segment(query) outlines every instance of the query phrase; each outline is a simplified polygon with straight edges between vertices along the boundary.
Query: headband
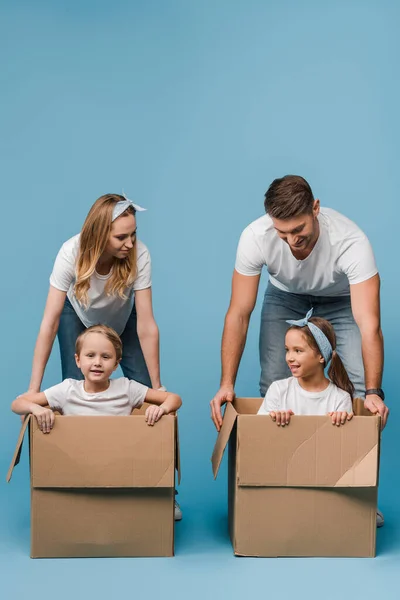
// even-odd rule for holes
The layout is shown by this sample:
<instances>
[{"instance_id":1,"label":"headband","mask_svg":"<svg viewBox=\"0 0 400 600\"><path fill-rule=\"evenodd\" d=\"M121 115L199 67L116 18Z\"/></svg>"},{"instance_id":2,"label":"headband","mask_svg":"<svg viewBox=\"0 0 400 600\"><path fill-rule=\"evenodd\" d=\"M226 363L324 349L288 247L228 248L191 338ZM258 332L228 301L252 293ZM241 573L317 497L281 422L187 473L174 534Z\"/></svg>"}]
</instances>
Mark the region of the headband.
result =
<instances>
[{"instance_id":1,"label":"headband","mask_svg":"<svg viewBox=\"0 0 400 600\"><path fill-rule=\"evenodd\" d=\"M126 196L124 192L122 192L122 196L126 199L125 200L117 202L114 207L112 215L112 222L118 218L124 212L131 206L138 212L146 211L147 209L140 206L134 203L129 199Z\"/></svg>"},{"instance_id":2,"label":"headband","mask_svg":"<svg viewBox=\"0 0 400 600\"><path fill-rule=\"evenodd\" d=\"M324 359L326 366L331 359L333 350L331 344L326 336L321 329L314 324L309 322L313 312L313 307L307 313L305 318L298 320L287 320L286 322L291 325L299 327L303 327L307 326L312 334L321 353Z\"/></svg>"}]
</instances>

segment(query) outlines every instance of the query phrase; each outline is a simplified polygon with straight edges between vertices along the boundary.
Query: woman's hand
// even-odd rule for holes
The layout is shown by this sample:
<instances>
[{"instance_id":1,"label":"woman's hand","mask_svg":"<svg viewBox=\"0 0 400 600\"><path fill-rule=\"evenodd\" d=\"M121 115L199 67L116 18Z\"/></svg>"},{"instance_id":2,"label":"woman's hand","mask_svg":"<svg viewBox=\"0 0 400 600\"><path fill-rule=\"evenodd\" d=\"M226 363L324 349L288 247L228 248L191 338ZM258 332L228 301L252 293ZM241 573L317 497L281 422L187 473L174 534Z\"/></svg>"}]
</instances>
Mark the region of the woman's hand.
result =
<instances>
[{"instance_id":1,"label":"woman's hand","mask_svg":"<svg viewBox=\"0 0 400 600\"><path fill-rule=\"evenodd\" d=\"M327 414L331 417L332 421L332 424L338 426L343 425L348 421L349 421L353 418L354 414L352 413L348 413L345 411L338 411L336 412L330 412Z\"/></svg>"},{"instance_id":2,"label":"woman's hand","mask_svg":"<svg viewBox=\"0 0 400 600\"><path fill-rule=\"evenodd\" d=\"M163 405L158 406L154 405L151 405L146 409L145 414L145 419L147 423L149 426L153 426L158 420L160 420L163 415L167 413Z\"/></svg>"},{"instance_id":3,"label":"woman's hand","mask_svg":"<svg viewBox=\"0 0 400 600\"><path fill-rule=\"evenodd\" d=\"M54 425L55 417L53 412L51 409L43 407L39 405L34 405L32 408L32 413L36 418L38 425L40 429L43 433L50 433L50 432Z\"/></svg>"},{"instance_id":4,"label":"woman's hand","mask_svg":"<svg viewBox=\"0 0 400 600\"><path fill-rule=\"evenodd\" d=\"M294 413L293 411L289 409L290 410L284 411L273 411L269 413L270 416L273 421L279 426L285 427L284 426L289 424L291 416L295 414Z\"/></svg>"}]
</instances>

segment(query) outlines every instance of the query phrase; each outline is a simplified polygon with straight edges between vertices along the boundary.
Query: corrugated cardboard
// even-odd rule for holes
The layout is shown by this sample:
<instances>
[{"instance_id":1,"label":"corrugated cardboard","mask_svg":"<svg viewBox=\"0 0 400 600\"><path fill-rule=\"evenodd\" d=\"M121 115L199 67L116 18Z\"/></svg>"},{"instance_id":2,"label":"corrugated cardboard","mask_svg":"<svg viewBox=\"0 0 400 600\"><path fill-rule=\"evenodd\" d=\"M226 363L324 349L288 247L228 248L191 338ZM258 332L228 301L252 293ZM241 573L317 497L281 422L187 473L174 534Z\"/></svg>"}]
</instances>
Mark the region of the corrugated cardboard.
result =
<instances>
[{"instance_id":1,"label":"corrugated cardboard","mask_svg":"<svg viewBox=\"0 0 400 600\"><path fill-rule=\"evenodd\" d=\"M376 508L379 458L380 418L371 416L357 416L340 428L332 425L329 417L311 417L293 416L288 427L278 427L269 417L256 415L263 399L257 398L237 398L233 403L227 405L221 430L218 436L212 458L213 473L216 478L226 445L229 440L228 467L228 500L229 528L235 555L248 556L375 556L376 534ZM356 414L365 414L362 401L356 399L354 406Z\"/></svg>"},{"instance_id":2,"label":"corrugated cardboard","mask_svg":"<svg viewBox=\"0 0 400 600\"><path fill-rule=\"evenodd\" d=\"M165 416L151 428L147 425L143 413L125 417L55 416L55 425L50 434L43 434L39 429L35 418L27 417L22 427L12 462L7 477L9 482L14 466L18 463L25 431L29 426L31 487L31 557L174 556L174 503L175 467L179 465L179 452L177 434L177 417L170 415Z\"/></svg>"}]
</instances>

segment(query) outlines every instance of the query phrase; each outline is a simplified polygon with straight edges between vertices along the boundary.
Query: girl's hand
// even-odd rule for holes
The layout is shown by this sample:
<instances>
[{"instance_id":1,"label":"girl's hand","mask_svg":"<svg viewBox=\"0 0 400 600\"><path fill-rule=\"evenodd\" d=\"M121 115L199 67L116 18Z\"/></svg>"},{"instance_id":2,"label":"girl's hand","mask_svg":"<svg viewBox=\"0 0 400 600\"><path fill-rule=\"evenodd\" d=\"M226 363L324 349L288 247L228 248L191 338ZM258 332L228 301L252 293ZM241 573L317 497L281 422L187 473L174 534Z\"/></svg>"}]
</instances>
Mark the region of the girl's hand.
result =
<instances>
[{"instance_id":1,"label":"girl's hand","mask_svg":"<svg viewBox=\"0 0 400 600\"><path fill-rule=\"evenodd\" d=\"M145 419L147 423L149 426L153 426L162 416L162 415L167 414L167 413L163 405L158 406L156 405L151 405L146 409L145 414Z\"/></svg>"},{"instance_id":2,"label":"girl's hand","mask_svg":"<svg viewBox=\"0 0 400 600\"><path fill-rule=\"evenodd\" d=\"M54 425L55 417L53 412L51 409L43 407L39 405L35 405L32 408L32 414L34 414L36 418L38 425L40 429L43 433L50 433L50 432Z\"/></svg>"},{"instance_id":3,"label":"girl's hand","mask_svg":"<svg viewBox=\"0 0 400 600\"><path fill-rule=\"evenodd\" d=\"M345 421L349 421L354 417L353 413L348 413L345 411L339 411L337 412L329 412L328 414L332 419L332 424L338 426L343 425L347 422Z\"/></svg>"},{"instance_id":4,"label":"girl's hand","mask_svg":"<svg viewBox=\"0 0 400 600\"><path fill-rule=\"evenodd\" d=\"M291 415L295 415L293 411L289 409L290 410L284 411L273 411L269 413L272 420L279 426L285 427L284 426L289 424L290 422Z\"/></svg>"}]
</instances>

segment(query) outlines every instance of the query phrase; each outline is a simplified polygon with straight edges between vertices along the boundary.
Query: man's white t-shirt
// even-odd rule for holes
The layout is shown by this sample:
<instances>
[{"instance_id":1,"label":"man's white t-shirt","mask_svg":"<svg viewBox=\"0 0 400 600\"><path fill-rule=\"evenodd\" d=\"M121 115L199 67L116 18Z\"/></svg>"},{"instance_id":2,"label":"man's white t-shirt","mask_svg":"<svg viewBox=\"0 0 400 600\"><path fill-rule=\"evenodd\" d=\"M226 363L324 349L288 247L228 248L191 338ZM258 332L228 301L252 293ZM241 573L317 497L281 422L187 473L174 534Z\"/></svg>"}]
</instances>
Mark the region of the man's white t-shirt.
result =
<instances>
[{"instance_id":1,"label":"man's white t-shirt","mask_svg":"<svg viewBox=\"0 0 400 600\"><path fill-rule=\"evenodd\" d=\"M258 414L266 415L274 411L283 411L292 410L295 415L325 415L330 412L345 411L349 413L352 412L352 404L350 395L345 391L339 388L331 381L325 390L317 392L310 392L303 389L300 385L297 378L293 377L273 382L270 386L259 410Z\"/></svg>"},{"instance_id":2,"label":"man's white t-shirt","mask_svg":"<svg viewBox=\"0 0 400 600\"><path fill-rule=\"evenodd\" d=\"M288 244L279 237L269 215L264 215L252 223L242 232L238 247L235 268L238 273L249 276L260 274L263 266L267 266L271 283L278 288L286 292L324 296L337 296L350 295L349 284L356 284L368 280L378 272L370 242L360 228L348 218L329 208L321 208L318 217L320 231L318 239L310 255L302 261L294 257Z\"/></svg>"},{"instance_id":3,"label":"man's white t-shirt","mask_svg":"<svg viewBox=\"0 0 400 600\"><path fill-rule=\"evenodd\" d=\"M110 326L119 334L123 332L133 307L134 301L134 291L151 288L151 261L148 249L141 241L137 239L137 275L132 287L125 290L126 300L116 295L107 295L105 291L106 284L112 273L111 271L106 275L101 275L96 272L90 277L90 287L88 291L89 306L86 308L79 303L74 293L74 287L76 279L76 261L79 249L79 243L80 233L67 241L63 244L56 258L50 280L51 286L67 293L68 298L80 320L87 327L101 323Z\"/></svg>"},{"instance_id":4,"label":"man's white t-shirt","mask_svg":"<svg viewBox=\"0 0 400 600\"><path fill-rule=\"evenodd\" d=\"M106 415L115 416L120 416L129 415L134 408L140 408L144 401L149 387L135 381L122 377L121 378L111 379L110 384L108 389L102 392L96 393L87 393L84 388L84 380L66 379L61 383L49 388L44 391L47 400L50 407L61 412L64 415L71 415L102 416Z\"/></svg>"}]
</instances>

